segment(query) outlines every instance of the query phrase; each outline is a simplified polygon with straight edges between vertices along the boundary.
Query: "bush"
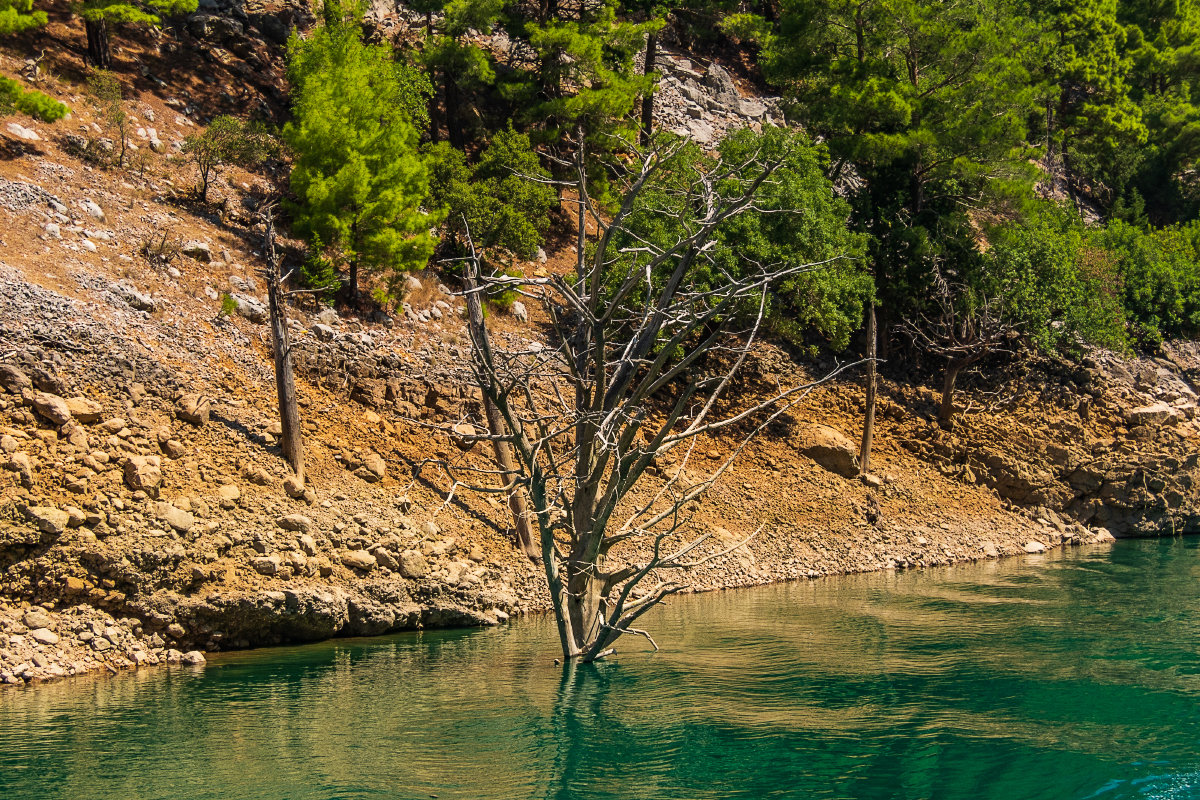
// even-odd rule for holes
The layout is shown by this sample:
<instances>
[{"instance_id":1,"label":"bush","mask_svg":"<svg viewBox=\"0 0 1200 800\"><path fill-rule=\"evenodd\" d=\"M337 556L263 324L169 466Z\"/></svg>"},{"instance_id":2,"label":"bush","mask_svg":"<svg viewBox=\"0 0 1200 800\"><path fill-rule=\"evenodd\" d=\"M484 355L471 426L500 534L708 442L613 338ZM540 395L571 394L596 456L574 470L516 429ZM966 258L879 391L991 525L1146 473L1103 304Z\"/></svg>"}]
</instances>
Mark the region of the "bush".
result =
<instances>
[{"instance_id":1,"label":"bush","mask_svg":"<svg viewBox=\"0 0 1200 800\"><path fill-rule=\"evenodd\" d=\"M250 168L278 154L280 148L275 138L266 126L256 122L245 122L223 114L213 120L204 132L187 137L182 151L189 156L198 169L200 181L196 189L199 199L203 202L207 200L207 193L212 175L216 168L223 164L235 164Z\"/></svg>"},{"instance_id":2,"label":"bush","mask_svg":"<svg viewBox=\"0 0 1200 800\"><path fill-rule=\"evenodd\" d=\"M1200 221L1148 231L1121 221L1115 221L1092 236L1094 243L1109 253L1122 280L1122 295L1125 309L1138 337L1152 347L1168 337L1188 337L1200 334Z\"/></svg>"},{"instance_id":3,"label":"bush","mask_svg":"<svg viewBox=\"0 0 1200 800\"><path fill-rule=\"evenodd\" d=\"M68 106L43 93L35 90L24 90L17 81L0 76L0 115L18 111L47 123L53 123L63 118L68 112Z\"/></svg>"},{"instance_id":4,"label":"bush","mask_svg":"<svg viewBox=\"0 0 1200 800\"><path fill-rule=\"evenodd\" d=\"M341 277L333 260L323 255L320 237L315 237L306 254L300 269L300 283L308 289L321 290L315 293L317 301L326 305L332 305L337 291L341 285Z\"/></svg>"},{"instance_id":5,"label":"bush","mask_svg":"<svg viewBox=\"0 0 1200 800\"><path fill-rule=\"evenodd\" d=\"M468 226L476 248L485 251L497 249L504 250L524 259L531 259L543 242L543 237L550 225L550 211L559 203L552 187L528 178L550 178L542 166L527 137L510 129L497 133L474 167L469 166L464 154L443 142L425 148L425 153L430 174L430 205L447 210L446 231L451 247L463 247Z\"/></svg>"}]
</instances>

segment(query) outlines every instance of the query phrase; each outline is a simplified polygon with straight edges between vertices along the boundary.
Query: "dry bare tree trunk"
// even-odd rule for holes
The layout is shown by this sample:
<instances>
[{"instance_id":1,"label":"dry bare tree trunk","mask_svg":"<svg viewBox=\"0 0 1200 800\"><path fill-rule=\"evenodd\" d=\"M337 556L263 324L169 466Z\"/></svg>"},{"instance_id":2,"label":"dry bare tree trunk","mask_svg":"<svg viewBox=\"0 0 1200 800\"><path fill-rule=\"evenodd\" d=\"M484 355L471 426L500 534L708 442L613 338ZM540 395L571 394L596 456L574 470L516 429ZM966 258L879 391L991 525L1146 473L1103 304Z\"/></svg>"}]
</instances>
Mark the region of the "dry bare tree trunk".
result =
<instances>
[{"instance_id":1,"label":"dry bare tree trunk","mask_svg":"<svg viewBox=\"0 0 1200 800\"><path fill-rule=\"evenodd\" d=\"M759 341L772 284L829 263L749 265L741 277L721 273L723 283L697 285L691 278L704 263L720 228L742 213L759 213L755 199L788 154L736 162L678 160L682 143L657 142L644 151L625 141L632 159L612 165L612 175L624 193L620 209L603 214L588 194L583 130L575 130L575 157L558 163L573 171L578 210L577 269L572 277L553 275L530 279L481 274L477 257L466 258L468 295L496 287L541 301L552 331L549 347L520 340L491 340L482 313L471 324L473 378L505 425L484 438L512 446L514 477L505 484L525 486L540 536L542 559L565 660L591 662L612 655L614 641L628 633L654 640L633 625L662 599L687 587L678 577L659 577L664 569L686 570L729 554L748 542L702 550L710 535L692 535L690 507L710 489L754 437L832 375L809 383L784 387L764 399L744 401L740 410L724 411L737 375ZM661 211L667 230L657 242L638 235L636 226L645 191L667 169L685 171L662 177L671 187L685 187L674 211ZM715 469L700 476L687 468L698 437L737 430L738 440ZM678 453L661 485L632 495L649 468ZM458 487L457 467L429 459L447 470ZM587 242L587 225L597 227L596 241ZM503 491L481 484L479 491Z\"/></svg>"},{"instance_id":2,"label":"dry bare tree trunk","mask_svg":"<svg viewBox=\"0 0 1200 800\"><path fill-rule=\"evenodd\" d=\"M873 443L877 382L876 354L877 348L876 314L873 302L869 309L867 332L868 349L866 354L867 362L866 389L866 406L862 441L860 451L860 475L864 476L870 473L870 461Z\"/></svg>"},{"instance_id":3,"label":"dry bare tree trunk","mask_svg":"<svg viewBox=\"0 0 1200 800\"><path fill-rule=\"evenodd\" d=\"M290 350L290 339L283 307L284 294L282 290L278 256L274 243L274 231L272 210L268 208L265 214L264 252L266 257L266 274L278 401L281 426L281 442L283 453L301 484L305 483L304 456L295 383Z\"/></svg>"},{"instance_id":4,"label":"dry bare tree trunk","mask_svg":"<svg viewBox=\"0 0 1200 800\"><path fill-rule=\"evenodd\" d=\"M493 400L484 392L483 397L484 410L495 455L507 489L507 500L513 517L514 529L518 542L526 556L537 563L541 557L540 549L534 542L529 513L522 487L516 481L518 473L513 461L511 448L507 440L508 432L503 418ZM463 275L470 334L473 341L484 340L488 335L485 325L481 298L474 280L472 269L468 268Z\"/></svg>"}]
</instances>

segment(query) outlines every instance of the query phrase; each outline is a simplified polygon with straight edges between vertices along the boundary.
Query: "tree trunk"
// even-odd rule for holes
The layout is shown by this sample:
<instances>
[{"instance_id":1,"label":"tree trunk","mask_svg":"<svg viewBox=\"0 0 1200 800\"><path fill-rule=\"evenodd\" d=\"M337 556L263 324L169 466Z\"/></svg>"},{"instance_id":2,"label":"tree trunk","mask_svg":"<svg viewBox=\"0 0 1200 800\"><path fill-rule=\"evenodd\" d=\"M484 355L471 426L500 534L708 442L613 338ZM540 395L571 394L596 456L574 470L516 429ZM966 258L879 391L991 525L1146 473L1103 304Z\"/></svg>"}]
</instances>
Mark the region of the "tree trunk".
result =
<instances>
[{"instance_id":1,"label":"tree trunk","mask_svg":"<svg viewBox=\"0 0 1200 800\"><path fill-rule=\"evenodd\" d=\"M269 307L274 356L274 361L281 428L281 442L284 455L302 485L305 481L304 457L294 376L290 352L290 340L283 305L283 295L280 281L278 257L275 250L273 220L268 211L264 247L267 263L267 276Z\"/></svg>"},{"instance_id":2,"label":"tree trunk","mask_svg":"<svg viewBox=\"0 0 1200 800\"><path fill-rule=\"evenodd\" d=\"M954 422L954 405L953 398L957 377L960 372L966 365L962 360L950 358L947 363L945 370L942 394L938 418L940 426L947 430L952 430Z\"/></svg>"},{"instance_id":3,"label":"tree trunk","mask_svg":"<svg viewBox=\"0 0 1200 800\"><path fill-rule=\"evenodd\" d=\"M870 462L873 440L877 382L876 373L877 334L875 309L872 302L869 311L867 333L867 348L866 406L863 433L860 454L860 475L866 476L870 471Z\"/></svg>"},{"instance_id":4,"label":"tree trunk","mask_svg":"<svg viewBox=\"0 0 1200 800\"><path fill-rule=\"evenodd\" d=\"M104 18L93 20L85 20L85 27L87 38L87 48L86 59L87 65L100 69L107 70L111 68L111 53L108 38L107 24Z\"/></svg>"},{"instance_id":5,"label":"tree trunk","mask_svg":"<svg viewBox=\"0 0 1200 800\"><path fill-rule=\"evenodd\" d=\"M655 91L651 86L646 92L642 100L641 116L642 120L641 143L643 147L649 146L653 128L654 106ZM657 36L654 32L648 35L644 68L644 75L648 77L654 72L657 47Z\"/></svg>"},{"instance_id":6,"label":"tree trunk","mask_svg":"<svg viewBox=\"0 0 1200 800\"><path fill-rule=\"evenodd\" d=\"M541 559L540 549L534 542L529 513L524 494L520 486L513 483L516 472L509 443L498 438L508 435L508 429L498 408L485 393L483 399L484 409L493 443L496 459L506 482L509 486L507 493L508 504L513 517L515 534L522 550L532 561L537 562ZM470 265L464 275L469 324L473 341L479 341L486 335L482 306Z\"/></svg>"}]
</instances>

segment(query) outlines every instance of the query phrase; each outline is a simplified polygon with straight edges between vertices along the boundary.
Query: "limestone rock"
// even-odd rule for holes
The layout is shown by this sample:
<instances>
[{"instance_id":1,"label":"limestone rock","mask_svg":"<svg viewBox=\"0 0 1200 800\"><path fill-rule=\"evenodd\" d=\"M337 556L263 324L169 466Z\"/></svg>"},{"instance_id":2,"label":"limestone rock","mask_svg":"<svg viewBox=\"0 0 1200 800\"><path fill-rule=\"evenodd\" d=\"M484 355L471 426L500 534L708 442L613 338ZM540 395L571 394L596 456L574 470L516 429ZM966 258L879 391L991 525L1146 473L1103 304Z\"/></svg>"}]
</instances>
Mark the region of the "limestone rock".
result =
<instances>
[{"instance_id":1,"label":"limestone rock","mask_svg":"<svg viewBox=\"0 0 1200 800\"><path fill-rule=\"evenodd\" d=\"M221 506L228 510L234 508L242 496L239 487L234 484L224 484L217 491L218 498Z\"/></svg>"},{"instance_id":2,"label":"limestone rock","mask_svg":"<svg viewBox=\"0 0 1200 800\"><path fill-rule=\"evenodd\" d=\"M289 475L283 482L283 488L288 497L295 499L303 499L305 496L305 484L295 475Z\"/></svg>"},{"instance_id":3,"label":"limestone rock","mask_svg":"<svg viewBox=\"0 0 1200 800\"><path fill-rule=\"evenodd\" d=\"M817 424L809 427L799 435L796 444L800 453L810 458L826 470L847 478L857 476L859 469L857 451L853 443L838 431L828 426Z\"/></svg>"},{"instance_id":4,"label":"limestone rock","mask_svg":"<svg viewBox=\"0 0 1200 800\"><path fill-rule=\"evenodd\" d=\"M46 611L42 608L34 607L24 614L22 621L25 626L30 629L49 628L54 625L53 617Z\"/></svg>"},{"instance_id":5,"label":"limestone rock","mask_svg":"<svg viewBox=\"0 0 1200 800\"><path fill-rule=\"evenodd\" d=\"M0 387L2 387L8 392L14 394L20 394L24 389L32 388L32 381L23 371L16 367L8 364L0 364Z\"/></svg>"},{"instance_id":6,"label":"limestone rock","mask_svg":"<svg viewBox=\"0 0 1200 800\"><path fill-rule=\"evenodd\" d=\"M519 321L525 323L529 321L529 317L527 309L523 302L519 301L513 301L511 308L511 314Z\"/></svg>"},{"instance_id":7,"label":"limestone rock","mask_svg":"<svg viewBox=\"0 0 1200 800\"><path fill-rule=\"evenodd\" d=\"M207 243L199 241L187 241L181 246L180 251L183 255L203 263L210 263L212 260L211 248Z\"/></svg>"},{"instance_id":8,"label":"limestone rock","mask_svg":"<svg viewBox=\"0 0 1200 800\"><path fill-rule=\"evenodd\" d=\"M153 312L157 310L158 304L150 295L140 291L127 281L120 281L112 286L113 293L132 308L148 312Z\"/></svg>"},{"instance_id":9,"label":"limestone rock","mask_svg":"<svg viewBox=\"0 0 1200 800\"><path fill-rule=\"evenodd\" d=\"M344 565L352 569L368 572L374 568L377 564L376 558L365 550L356 550L347 552L342 554L341 560Z\"/></svg>"},{"instance_id":10,"label":"limestone rock","mask_svg":"<svg viewBox=\"0 0 1200 800\"><path fill-rule=\"evenodd\" d=\"M1176 410L1165 402L1160 402L1133 409L1128 412L1127 416L1130 426L1137 426L1144 425L1152 427L1159 427L1165 424L1177 422L1180 416Z\"/></svg>"},{"instance_id":11,"label":"limestone rock","mask_svg":"<svg viewBox=\"0 0 1200 800\"><path fill-rule=\"evenodd\" d=\"M279 573L282 561L279 555L272 555L253 558L250 565L260 574L268 576L273 576Z\"/></svg>"},{"instance_id":12,"label":"limestone rock","mask_svg":"<svg viewBox=\"0 0 1200 800\"><path fill-rule=\"evenodd\" d=\"M239 315L254 323L265 323L268 317L268 308L263 302L249 295L235 292L230 295L236 304Z\"/></svg>"},{"instance_id":13,"label":"limestone rock","mask_svg":"<svg viewBox=\"0 0 1200 800\"><path fill-rule=\"evenodd\" d=\"M73 397L67 399L66 402L70 414L78 421L86 424L91 424L99 421L102 412L102 408L99 403L84 397Z\"/></svg>"},{"instance_id":14,"label":"limestone rock","mask_svg":"<svg viewBox=\"0 0 1200 800\"><path fill-rule=\"evenodd\" d=\"M7 131L12 135L27 142L36 142L41 141L40 135L35 131L29 128L23 126L15 122L11 122L6 125Z\"/></svg>"},{"instance_id":15,"label":"limestone rock","mask_svg":"<svg viewBox=\"0 0 1200 800\"><path fill-rule=\"evenodd\" d=\"M36 523L40 532L60 537L69 527L70 516L67 512L55 507L45 506L35 506L26 509L26 514L32 522Z\"/></svg>"},{"instance_id":16,"label":"limestone rock","mask_svg":"<svg viewBox=\"0 0 1200 800\"><path fill-rule=\"evenodd\" d=\"M47 628L43 627L32 630L29 635L37 642L44 645L56 645L59 641L59 636Z\"/></svg>"},{"instance_id":17,"label":"limestone rock","mask_svg":"<svg viewBox=\"0 0 1200 800\"><path fill-rule=\"evenodd\" d=\"M33 397L33 405L38 414L56 426L62 426L73 419L67 402L62 398L55 395L42 392L36 392Z\"/></svg>"},{"instance_id":18,"label":"limestone rock","mask_svg":"<svg viewBox=\"0 0 1200 800\"><path fill-rule=\"evenodd\" d=\"M379 482L386 474L386 464L382 457L377 453L371 452L364 457L362 466L354 472L357 476L370 483Z\"/></svg>"},{"instance_id":19,"label":"limestone rock","mask_svg":"<svg viewBox=\"0 0 1200 800\"><path fill-rule=\"evenodd\" d=\"M199 651L192 650L183 654L181 658L181 663L192 665L198 665L206 663L205 656Z\"/></svg>"},{"instance_id":20,"label":"limestone rock","mask_svg":"<svg viewBox=\"0 0 1200 800\"><path fill-rule=\"evenodd\" d=\"M293 514L278 518L275 523L281 528L285 530L306 533L313 527L313 520L306 516L299 514Z\"/></svg>"},{"instance_id":21,"label":"limestone rock","mask_svg":"<svg viewBox=\"0 0 1200 800\"><path fill-rule=\"evenodd\" d=\"M181 533L186 533L195 525L195 519L190 512L178 508L170 503L160 502L156 508L157 518L167 523L173 529Z\"/></svg>"},{"instance_id":22,"label":"limestone rock","mask_svg":"<svg viewBox=\"0 0 1200 800\"><path fill-rule=\"evenodd\" d=\"M423 578L428 574L429 570L428 564L425 557L421 552L414 550L406 550L400 554L398 570L403 577L410 579L419 579Z\"/></svg>"},{"instance_id":23,"label":"limestone rock","mask_svg":"<svg viewBox=\"0 0 1200 800\"><path fill-rule=\"evenodd\" d=\"M130 489L144 491L151 497L157 497L163 478L160 467L161 462L158 456L132 456L124 464L124 479L126 484Z\"/></svg>"},{"instance_id":24,"label":"limestone rock","mask_svg":"<svg viewBox=\"0 0 1200 800\"><path fill-rule=\"evenodd\" d=\"M209 421L211 412L211 401L203 395L195 393L182 395L179 401L177 409L180 418L196 426L202 426Z\"/></svg>"},{"instance_id":25,"label":"limestone rock","mask_svg":"<svg viewBox=\"0 0 1200 800\"><path fill-rule=\"evenodd\" d=\"M1024 551L1029 554L1037 554L1046 552L1046 546L1042 543L1036 540L1029 540L1024 546Z\"/></svg>"}]
</instances>

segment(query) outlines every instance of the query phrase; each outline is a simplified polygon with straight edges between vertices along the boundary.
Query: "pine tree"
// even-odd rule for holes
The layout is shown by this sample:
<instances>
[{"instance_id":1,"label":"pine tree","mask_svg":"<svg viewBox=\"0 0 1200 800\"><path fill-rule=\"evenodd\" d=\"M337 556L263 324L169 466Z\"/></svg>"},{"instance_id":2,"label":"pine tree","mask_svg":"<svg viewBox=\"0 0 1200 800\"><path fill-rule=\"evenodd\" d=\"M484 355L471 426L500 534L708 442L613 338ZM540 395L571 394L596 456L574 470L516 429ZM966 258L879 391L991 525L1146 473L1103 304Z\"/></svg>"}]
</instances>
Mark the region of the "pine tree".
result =
<instances>
[{"instance_id":1,"label":"pine tree","mask_svg":"<svg viewBox=\"0 0 1200 800\"><path fill-rule=\"evenodd\" d=\"M392 280L405 271L423 267L432 253L435 239L428 231L434 220L418 208L428 192L428 175L417 150L418 134L413 119L424 121L426 84L413 69L393 60L391 48L363 44L358 13L338 7L326 10L326 22L307 39L294 38L289 44L289 74L293 87L293 119L284 129L284 138L295 154L290 186L299 200L291 208L296 232L314 241L316 236L349 267L348 286L352 299L358 299L360 269L386 270Z\"/></svg>"},{"instance_id":2,"label":"pine tree","mask_svg":"<svg viewBox=\"0 0 1200 800\"><path fill-rule=\"evenodd\" d=\"M461 150L466 144L465 123L461 116L461 109L471 93L494 82L495 76L490 53L469 41L468 35L472 31L490 33L501 15L504 0L452 0L441 8L443 17L438 25L433 24L431 12L427 20L427 41L424 61L431 75L439 75L443 86L446 127L451 144Z\"/></svg>"},{"instance_id":3,"label":"pine tree","mask_svg":"<svg viewBox=\"0 0 1200 800\"><path fill-rule=\"evenodd\" d=\"M965 210L982 205L990 192L1023 175L1025 130L1022 117L1029 104L1028 78L1014 52L1015 20L1001 12L1000 0L950 0L935 4L922 0L783 0L777 31L764 42L764 69L795 101L794 110L811 131L825 138L833 160L834 180L850 182L854 226L872 238L871 253L881 306L881 345L886 346L889 320L915 310L941 264L954 264L975 250L974 233Z\"/></svg>"},{"instance_id":4,"label":"pine tree","mask_svg":"<svg viewBox=\"0 0 1200 800\"><path fill-rule=\"evenodd\" d=\"M33 10L33 0L0 0L0 35L14 34L37 28L46 24L47 16L45 12Z\"/></svg>"},{"instance_id":5,"label":"pine tree","mask_svg":"<svg viewBox=\"0 0 1200 800\"><path fill-rule=\"evenodd\" d=\"M198 0L142 0L138 2L125 2L121 0L83 0L75 6L76 13L84 19L87 38L86 61L91 66L106 70L111 68L111 51L108 34L108 25L113 24L138 25L150 26L159 24L161 16L173 16L195 12L198 6Z\"/></svg>"}]
</instances>

